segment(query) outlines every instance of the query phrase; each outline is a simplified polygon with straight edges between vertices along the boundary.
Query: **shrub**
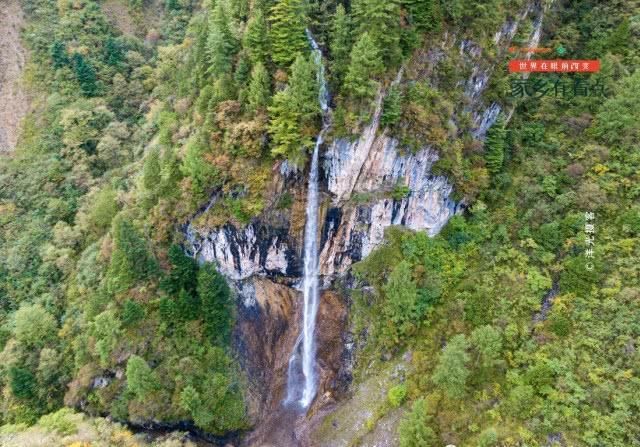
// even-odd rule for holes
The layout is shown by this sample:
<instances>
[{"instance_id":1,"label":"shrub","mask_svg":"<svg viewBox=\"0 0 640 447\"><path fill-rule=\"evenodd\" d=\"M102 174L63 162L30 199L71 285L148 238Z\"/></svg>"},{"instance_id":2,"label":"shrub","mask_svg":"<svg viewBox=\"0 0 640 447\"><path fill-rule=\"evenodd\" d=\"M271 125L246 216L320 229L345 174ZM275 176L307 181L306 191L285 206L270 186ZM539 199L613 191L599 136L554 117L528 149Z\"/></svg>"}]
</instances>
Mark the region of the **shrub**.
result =
<instances>
[{"instance_id":1,"label":"shrub","mask_svg":"<svg viewBox=\"0 0 640 447\"><path fill-rule=\"evenodd\" d=\"M132 355L127 362L126 374L127 382L127 389L136 395L138 398L143 399L150 393L158 388L159 384L156 376L144 359L136 355Z\"/></svg>"},{"instance_id":2,"label":"shrub","mask_svg":"<svg viewBox=\"0 0 640 447\"><path fill-rule=\"evenodd\" d=\"M468 342L463 334L453 336L447 344L440 356L432 378L436 385L443 389L450 398L461 398L465 393L465 388L467 379L470 373L467 364L469 360L469 356L466 351L468 346Z\"/></svg>"},{"instance_id":3,"label":"shrub","mask_svg":"<svg viewBox=\"0 0 640 447\"><path fill-rule=\"evenodd\" d=\"M400 384L394 386L389 389L387 396L389 404L394 408L399 407L404 401L406 397L407 393L407 388L405 384Z\"/></svg>"},{"instance_id":4,"label":"shrub","mask_svg":"<svg viewBox=\"0 0 640 447\"><path fill-rule=\"evenodd\" d=\"M427 407L425 399L420 399L413 403L412 409L407 418L402 421L399 426L400 447L425 447L437 445L437 438L434 432L428 425L430 418L427 412Z\"/></svg>"},{"instance_id":5,"label":"shrub","mask_svg":"<svg viewBox=\"0 0 640 447\"><path fill-rule=\"evenodd\" d=\"M491 447L495 446L498 442L498 435L496 429L493 427L491 427L486 429L479 435L478 440L478 447Z\"/></svg>"},{"instance_id":6,"label":"shrub","mask_svg":"<svg viewBox=\"0 0 640 447\"><path fill-rule=\"evenodd\" d=\"M19 342L29 347L41 347L54 338L56 333L56 323L54 318L41 305L23 305L15 314L15 322L14 335Z\"/></svg>"},{"instance_id":7,"label":"shrub","mask_svg":"<svg viewBox=\"0 0 640 447\"><path fill-rule=\"evenodd\" d=\"M293 204L293 196L290 192L285 192L279 199L276 205L277 209L290 209Z\"/></svg>"},{"instance_id":8,"label":"shrub","mask_svg":"<svg viewBox=\"0 0 640 447\"><path fill-rule=\"evenodd\" d=\"M129 326L134 324L143 319L145 315L144 308L140 304L133 300L129 299L125 301L122 312L122 321L125 326Z\"/></svg>"},{"instance_id":9,"label":"shrub","mask_svg":"<svg viewBox=\"0 0 640 447\"><path fill-rule=\"evenodd\" d=\"M76 416L72 409L67 408L63 408L55 412L41 417L38 424L49 431L56 432L61 435L65 436L77 433L78 429L74 420L74 416Z\"/></svg>"},{"instance_id":10,"label":"shrub","mask_svg":"<svg viewBox=\"0 0 640 447\"><path fill-rule=\"evenodd\" d=\"M409 186L403 184L399 184L394 187L394 188L391 194L391 195L395 200L399 201L403 199L409 195L411 191L409 187Z\"/></svg>"}]
</instances>

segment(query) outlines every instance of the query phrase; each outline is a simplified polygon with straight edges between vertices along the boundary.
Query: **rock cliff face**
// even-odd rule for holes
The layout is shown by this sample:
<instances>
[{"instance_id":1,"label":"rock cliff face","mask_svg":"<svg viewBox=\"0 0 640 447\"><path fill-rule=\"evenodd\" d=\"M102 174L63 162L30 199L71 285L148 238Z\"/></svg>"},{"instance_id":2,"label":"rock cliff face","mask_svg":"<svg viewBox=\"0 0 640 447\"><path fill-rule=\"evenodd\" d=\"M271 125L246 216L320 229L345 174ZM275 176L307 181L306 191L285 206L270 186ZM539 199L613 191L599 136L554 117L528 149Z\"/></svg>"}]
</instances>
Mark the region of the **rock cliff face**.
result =
<instances>
[{"instance_id":1,"label":"rock cliff face","mask_svg":"<svg viewBox=\"0 0 640 447\"><path fill-rule=\"evenodd\" d=\"M237 283L238 294L242 302L238 307L238 319L234 335L236 349L250 382L248 390L251 418L255 420L277 405L286 385L286 375L289 356L299 331L299 321L296 317L300 310L298 292L292 288L258 277Z\"/></svg>"},{"instance_id":2,"label":"rock cliff face","mask_svg":"<svg viewBox=\"0 0 640 447\"><path fill-rule=\"evenodd\" d=\"M193 251L203 260L209 262L215 262L219 270L228 278L235 281L246 279L254 275L269 276L297 276L297 272L292 270L296 255L287 244L288 235L286 230L274 229L257 221L242 229L237 228L230 223L200 235L192 231L192 245L197 248Z\"/></svg>"},{"instance_id":3,"label":"rock cliff face","mask_svg":"<svg viewBox=\"0 0 640 447\"><path fill-rule=\"evenodd\" d=\"M450 197L452 186L445 177L431 175L431 167L438 158L437 153L427 147L414 154L402 152L396 140L383 133L376 137L379 125L379 113L375 113L373 123L365 129L359 140L352 142L342 139L336 140L328 149L325 155L325 169L328 179L328 190L332 197L331 205L324 226L321 257L321 272L328 280L335 275L345 273L352 263L361 260L382 243L385 229L392 225L401 225L417 231L425 231L434 236L460 207ZM398 186L403 188L404 197L393 198L391 194ZM367 203L358 205L358 197Z\"/></svg>"},{"instance_id":4,"label":"rock cliff face","mask_svg":"<svg viewBox=\"0 0 640 447\"><path fill-rule=\"evenodd\" d=\"M372 123L367 126L358 140L336 139L326 150L323 156L323 176L326 180L325 197L329 198L321 233L320 273L328 284L338 275L345 273L353 263L359 261L382 243L385 229L392 225L402 225L417 231L425 231L434 236L460 208L451 198L452 186L445 177L431 175L431 167L438 157L436 152L427 147L415 153L406 153L399 147L398 142L379 129L380 99ZM294 278L300 275L300 254L295 247L300 245L288 227L275 227L259 219L240 230L231 224L203 231L189 229L189 239L195 253L204 261L215 262L222 273L232 280L242 280L257 275L274 278L281 277ZM391 193L398 187L404 188L405 196L393 198ZM294 176L287 185L299 183Z\"/></svg>"},{"instance_id":5,"label":"rock cliff face","mask_svg":"<svg viewBox=\"0 0 640 447\"><path fill-rule=\"evenodd\" d=\"M334 401L345 391L350 381L350 356L347 326L347 306L344 299L328 289L333 280L347 273L351 265L364 257L383 242L384 230L391 225L401 225L434 235L460 207L450 197L452 186L444 177L431 175L431 167L438 158L437 153L426 147L416 153L404 153L395 140L379 129L379 106L373 120L357 141L338 139L327 147L323 156L324 202L321 213L320 248L320 271L327 289L322 292L317 322L318 384L317 400L324 405ZM214 262L236 290L238 299L238 321L236 327L235 346L250 382L248 396L251 417L261 427L247 439L247 445L289 445L291 432L281 433L276 429L284 416L280 403L285 395L288 360L300 330L301 298L299 287L301 272L300 233L279 219L266 215L241 229L229 224L216 228L198 230L190 225L186 231L191 253L201 260ZM278 181L282 189L305 189L302 175L285 171ZM393 199L390 193L401 184L407 194Z\"/></svg>"},{"instance_id":6,"label":"rock cliff face","mask_svg":"<svg viewBox=\"0 0 640 447\"><path fill-rule=\"evenodd\" d=\"M346 301L328 287L334 280L346 274L353 263L359 261L383 242L384 230L392 225L401 225L433 235L461 208L450 198L452 186L445 177L432 175L431 169L439 155L427 147L415 153L406 152L379 126L382 98L380 94L373 120L356 141L336 139L324 149L322 161L322 197L320 239L320 272L326 288L321 294L316 333L318 374L317 408L336 401L347 388L351 378ZM190 224L186 229L189 251L203 261L215 262L222 273L229 279L237 294L238 319L234 337L235 347L249 381L248 396L250 418L259 426L247 439L245 445L299 445L298 438L293 439L293 429L305 432L299 420L280 405L286 391L288 361L300 330L302 298L299 286L302 271L301 232L279 212L271 211L243 228L228 224L215 228L198 228ZM276 172L274 194L293 190L295 197L305 197L304 174L281 166ZM403 194L391 194L401 186ZM291 425L281 422L291 417Z\"/></svg>"}]
</instances>

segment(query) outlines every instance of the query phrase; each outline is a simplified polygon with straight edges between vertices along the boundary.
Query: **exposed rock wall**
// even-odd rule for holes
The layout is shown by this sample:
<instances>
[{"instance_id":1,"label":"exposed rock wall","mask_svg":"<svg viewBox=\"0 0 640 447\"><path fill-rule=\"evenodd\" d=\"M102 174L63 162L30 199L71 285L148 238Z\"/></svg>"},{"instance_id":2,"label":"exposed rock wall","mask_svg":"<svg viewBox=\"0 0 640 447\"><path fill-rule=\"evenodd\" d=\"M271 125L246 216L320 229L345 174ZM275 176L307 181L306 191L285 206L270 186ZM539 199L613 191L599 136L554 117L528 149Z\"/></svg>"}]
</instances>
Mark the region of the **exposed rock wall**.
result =
<instances>
[{"instance_id":1,"label":"exposed rock wall","mask_svg":"<svg viewBox=\"0 0 640 447\"><path fill-rule=\"evenodd\" d=\"M431 167L438 158L437 153L427 147L415 153L405 153L398 147L398 141L383 133L375 138L379 124L379 113L375 114L373 122L363 133L359 140L352 142L342 139L335 141L328 149L325 155L325 171L328 178L328 188L333 197L332 207L327 214L321 256L321 273L329 278L345 272L353 262L361 260L382 243L385 229L392 225L401 225L417 231L425 231L434 236L460 207L449 197L453 188L445 177L431 175ZM407 194L401 198L392 198L392 192L399 187L406 188ZM353 204L354 194L364 197L365 204Z\"/></svg>"},{"instance_id":2,"label":"exposed rock wall","mask_svg":"<svg viewBox=\"0 0 640 447\"><path fill-rule=\"evenodd\" d=\"M287 245L287 236L286 232L275 230L259 223L249 225L243 229L239 229L232 225L228 224L207 233L200 241L201 247L198 254L202 260L216 263L220 272L230 279L235 280L242 280L255 275L270 276L294 276L296 272L291 271L295 254Z\"/></svg>"},{"instance_id":3,"label":"exposed rock wall","mask_svg":"<svg viewBox=\"0 0 640 447\"><path fill-rule=\"evenodd\" d=\"M9 152L14 149L18 140L21 122L28 110L28 101L27 96L20 84L20 78L26 62L27 53L21 42L20 37L21 30L24 25L24 14L18 0L3 0L0 6L0 153Z\"/></svg>"},{"instance_id":4,"label":"exposed rock wall","mask_svg":"<svg viewBox=\"0 0 640 447\"><path fill-rule=\"evenodd\" d=\"M234 334L235 346L249 381L248 396L250 417L254 420L276 407L286 385L286 375L289 356L299 331L297 314L299 301L297 291L289 287L275 283L266 279L257 277L236 283L239 298L237 323Z\"/></svg>"},{"instance_id":5,"label":"exposed rock wall","mask_svg":"<svg viewBox=\"0 0 640 447\"><path fill-rule=\"evenodd\" d=\"M234 283L239 297L238 310L238 320L234 334L236 349L249 381L248 398L250 418L261 427L246 440L246 445L272 445L276 446L295 445L287 442L292 432L278 431L283 425L282 419L287 417L289 410L280 405L280 401L286 394L286 386L288 362L300 330L301 293L292 288L258 276ZM323 290L318 311L317 342L317 355L319 370L318 394L325 401L335 401L339 393L345 391L350 379L349 371L344 369L345 342L347 311L344 301L334 292Z\"/></svg>"},{"instance_id":6,"label":"exposed rock wall","mask_svg":"<svg viewBox=\"0 0 640 447\"><path fill-rule=\"evenodd\" d=\"M326 212L321 230L321 242L320 273L329 281L346 272L353 263L359 261L382 243L385 229L392 225L402 225L417 231L425 231L434 236L460 208L450 197L453 188L445 177L432 175L431 168L438 158L437 153L427 147L415 153L404 153L396 140L379 131L379 122L381 103L379 99L372 123L364 129L360 138L353 142L346 139L337 139L327 149L323 157L324 176L327 185L325 194L330 204ZM260 219L241 229L229 224L202 232L191 230L190 241L201 260L215 262L222 273L232 280L242 280L255 275L292 278L300 274L300 255L295 248L299 245L287 227L275 228ZM407 188L406 196L393 199L392 192L400 186ZM360 200L364 197L363 203L356 203L354 196Z\"/></svg>"}]
</instances>

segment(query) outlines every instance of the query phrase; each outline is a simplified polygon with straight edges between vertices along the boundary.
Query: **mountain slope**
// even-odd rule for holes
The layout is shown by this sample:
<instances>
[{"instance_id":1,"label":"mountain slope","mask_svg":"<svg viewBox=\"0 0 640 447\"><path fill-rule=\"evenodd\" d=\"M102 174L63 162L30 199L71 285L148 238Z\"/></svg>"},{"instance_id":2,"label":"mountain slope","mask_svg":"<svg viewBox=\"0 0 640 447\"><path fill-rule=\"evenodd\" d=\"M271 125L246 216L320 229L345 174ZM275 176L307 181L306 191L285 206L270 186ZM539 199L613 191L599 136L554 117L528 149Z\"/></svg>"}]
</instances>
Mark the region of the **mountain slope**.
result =
<instances>
[{"instance_id":1,"label":"mountain slope","mask_svg":"<svg viewBox=\"0 0 640 447\"><path fill-rule=\"evenodd\" d=\"M25 0L26 29L22 36L29 50L29 83L42 99L28 117L16 151L0 165L0 353L0 384L3 388L0 439L63 443L63 432L78 426L88 442L132 445L131 433L101 421L102 415L148 432L186 430L191 434L174 442L251 445L397 445L402 446L631 445L638 439L638 278L639 198L638 5L634 2L373 0L335 1L272 0L117 2ZM318 64L311 57L307 31L320 43L331 91L331 126L320 151L319 257L322 288L316 329L318 392L308 412L283 407L290 358L301 329L303 250L309 155L326 118L318 103ZM560 77L572 87L598 81L606 86L605 95L514 98L507 66L515 47L564 48L567 58L602 60L602 72L583 78L567 74ZM532 74L531 84L550 79Z\"/></svg>"}]
</instances>

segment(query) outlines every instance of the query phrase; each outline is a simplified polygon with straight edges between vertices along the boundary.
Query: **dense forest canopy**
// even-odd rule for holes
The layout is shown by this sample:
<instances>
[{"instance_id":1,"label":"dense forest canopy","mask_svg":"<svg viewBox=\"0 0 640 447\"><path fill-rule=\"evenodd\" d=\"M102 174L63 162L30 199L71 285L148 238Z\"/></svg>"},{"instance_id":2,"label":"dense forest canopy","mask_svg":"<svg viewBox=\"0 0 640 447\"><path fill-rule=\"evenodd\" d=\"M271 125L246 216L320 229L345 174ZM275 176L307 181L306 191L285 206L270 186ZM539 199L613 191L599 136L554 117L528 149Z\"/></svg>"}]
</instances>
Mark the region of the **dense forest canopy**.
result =
<instances>
[{"instance_id":1,"label":"dense forest canopy","mask_svg":"<svg viewBox=\"0 0 640 447\"><path fill-rule=\"evenodd\" d=\"M636 1L556 1L530 5L523 0L351 0L165 0L23 0L28 24L22 35L31 55L23 77L34 99L16 152L0 160L0 408L0 436L36 424L58 434L73 433L78 412L136 424L151 420L171 425L186 421L201 431L219 436L249 430L244 375L232 346L235 311L234 293L213 263L199 263L185 253L182 226L216 194L220 197L200 218L204 225L247 224L273 204L268 194L274 164L284 161L302 173L321 124L316 69L304 30L309 29L323 49L332 96L332 125L328 139L355 138L370 121L382 92L382 125L409 153L428 145L440 153L435 172L448 176L465 208L435 237L394 227L387 231L385 244L353 268L358 287L351 292L351 326L357 342L355 383L377 373L376 365L411 352L406 378L394 385L370 424L401 405L406 409L398 430L400 447L445 445L536 445L631 446L640 442L639 406L640 380L640 93L640 10ZM601 59L606 97L543 98L520 101L508 97L509 75L494 43L494 33L528 6L545 11L543 46L568 48L572 59ZM503 103L503 111L484 137L474 135L459 47L442 44L450 37L475 42L483 51L483 64L496 65L485 98ZM425 70L426 49L445 47L433 70ZM525 45L534 23L523 23L514 40ZM593 248L585 240L587 225L596 225ZM281 197L275 206L291 209L292 197ZM129 19L113 19L114 3ZM408 193L400 186L391 193L400 197ZM405 79L392 84L402 66Z\"/></svg>"}]
</instances>

